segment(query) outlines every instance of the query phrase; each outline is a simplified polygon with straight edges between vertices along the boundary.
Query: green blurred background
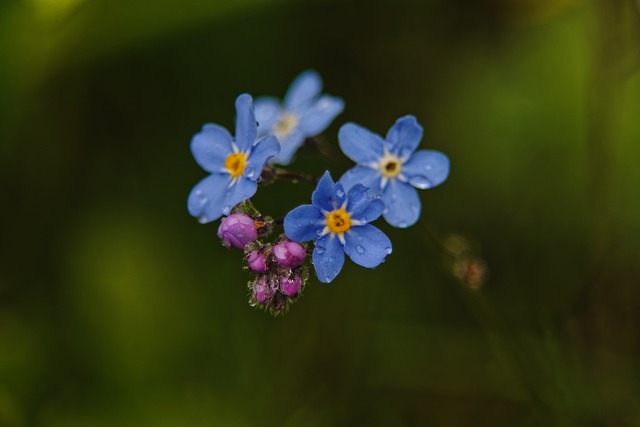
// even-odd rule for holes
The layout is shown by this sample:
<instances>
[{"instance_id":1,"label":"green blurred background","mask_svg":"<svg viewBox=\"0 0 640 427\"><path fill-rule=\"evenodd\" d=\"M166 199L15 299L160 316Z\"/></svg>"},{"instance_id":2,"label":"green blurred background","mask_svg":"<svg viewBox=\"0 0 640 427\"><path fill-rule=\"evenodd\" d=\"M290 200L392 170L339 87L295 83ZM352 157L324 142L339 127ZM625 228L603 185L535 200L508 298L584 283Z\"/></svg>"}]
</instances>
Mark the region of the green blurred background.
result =
<instances>
[{"instance_id":1,"label":"green blurred background","mask_svg":"<svg viewBox=\"0 0 640 427\"><path fill-rule=\"evenodd\" d=\"M640 51L640 15L635 0L435 0L425 1L181 0L5 0L0 3L0 163L2 255L0 259L0 427L151 426L640 426ZM422 147L446 151L453 165L448 182L422 194L423 218L412 230L399 230L380 224L394 242L394 252L380 268L368 271L350 263L330 286L313 281L287 315L276 318L248 306L240 253L224 250L215 237L217 224L200 225L186 212L186 196L205 174L190 157L189 140L206 121L233 128L233 101L239 93L282 96L292 78L309 67L323 75L327 92L345 98L346 109L324 136L335 147L338 126L350 120L383 134L400 115L415 114L426 129ZM461 235L490 271L482 287L458 280L451 249L440 244L451 234ZM254 200L263 212L276 216L309 199L311 187L283 183L263 189ZM302 152L294 167L318 173L330 168L336 177L351 165Z\"/></svg>"}]
</instances>

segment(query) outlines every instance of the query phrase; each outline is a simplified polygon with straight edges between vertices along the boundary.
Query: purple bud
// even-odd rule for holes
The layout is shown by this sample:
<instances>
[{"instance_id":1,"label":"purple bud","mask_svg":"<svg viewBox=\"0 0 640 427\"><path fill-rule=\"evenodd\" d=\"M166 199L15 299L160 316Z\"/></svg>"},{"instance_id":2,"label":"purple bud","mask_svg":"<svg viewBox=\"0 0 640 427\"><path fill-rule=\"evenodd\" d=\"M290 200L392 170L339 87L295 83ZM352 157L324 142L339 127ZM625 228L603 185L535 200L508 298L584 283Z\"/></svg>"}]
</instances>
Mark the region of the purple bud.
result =
<instances>
[{"instance_id":1,"label":"purple bud","mask_svg":"<svg viewBox=\"0 0 640 427\"><path fill-rule=\"evenodd\" d=\"M259 252L258 250L254 250L249 253L246 257L248 262L249 268L253 271L263 273L267 272L268 270L266 263L266 258L263 253Z\"/></svg>"},{"instance_id":2,"label":"purple bud","mask_svg":"<svg viewBox=\"0 0 640 427\"><path fill-rule=\"evenodd\" d=\"M265 302L273 296L274 292L269 283L267 279L266 275L261 275L253 282L253 290L254 296L257 302L261 304Z\"/></svg>"},{"instance_id":3,"label":"purple bud","mask_svg":"<svg viewBox=\"0 0 640 427\"><path fill-rule=\"evenodd\" d=\"M234 247L239 249L243 249L248 244L254 241L258 238L257 229L255 223L252 218L247 215L240 213L235 213L223 219L218 230L218 237L223 240L224 245L228 248Z\"/></svg>"},{"instance_id":4,"label":"purple bud","mask_svg":"<svg viewBox=\"0 0 640 427\"><path fill-rule=\"evenodd\" d=\"M296 242L286 240L280 243L279 243L273 247L273 254L278 264L282 267L292 269L301 266L304 262L306 255L306 251L303 246Z\"/></svg>"},{"instance_id":5,"label":"purple bud","mask_svg":"<svg viewBox=\"0 0 640 427\"><path fill-rule=\"evenodd\" d=\"M300 292L303 282L302 278L297 274L290 277L280 277L280 290L282 294L292 297L296 295Z\"/></svg>"}]
</instances>

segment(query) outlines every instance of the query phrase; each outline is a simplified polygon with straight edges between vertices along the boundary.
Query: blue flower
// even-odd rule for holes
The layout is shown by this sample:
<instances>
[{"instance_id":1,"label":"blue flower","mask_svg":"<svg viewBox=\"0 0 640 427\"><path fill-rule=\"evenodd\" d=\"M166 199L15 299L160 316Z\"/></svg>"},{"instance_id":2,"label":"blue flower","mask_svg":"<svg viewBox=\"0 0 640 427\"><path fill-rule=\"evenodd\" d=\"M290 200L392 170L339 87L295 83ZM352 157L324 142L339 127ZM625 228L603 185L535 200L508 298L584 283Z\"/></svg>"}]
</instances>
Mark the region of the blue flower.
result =
<instances>
[{"instance_id":1,"label":"blue flower","mask_svg":"<svg viewBox=\"0 0 640 427\"><path fill-rule=\"evenodd\" d=\"M287 214L284 220L285 233L290 240L301 242L315 240L315 248L313 252L313 264L320 282L329 283L338 275L343 266L345 253L357 264L369 268L377 267L392 250L391 242L383 232L368 223L380 217L384 209L384 203L378 198L370 198L367 193L367 188L361 185L355 185L346 193L340 183L334 183L327 171L319 182L312 196L312 204L299 206Z\"/></svg>"},{"instance_id":2,"label":"blue flower","mask_svg":"<svg viewBox=\"0 0 640 427\"><path fill-rule=\"evenodd\" d=\"M197 163L211 175L199 182L192 190L188 198L188 212L202 223L212 222L223 215L228 215L233 207L254 195L257 189L257 182L267 161L279 153L280 147L276 138L271 135L256 141L257 127L250 94L241 94L235 101L237 115L235 140L226 129L216 124L204 124L202 131L193 137L191 143L191 151Z\"/></svg>"},{"instance_id":3,"label":"blue flower","mask_svg":"<svg viewBox=\"0 0 640 427\"><path fill-rule=\"evenodd\" d=\"M346 190L359 183L369 188L371 193L380 195L385 205L384 218L390 225L402 228L408 227L416 223L420 215L421 203L416 189L427 189L437 186L447 179L449 172L449 159L445 154L432 150L423 150L415 151L421 140L424 131L413 115L399 118L386 135L386 139L364 128L352 123L348 123L342 126L338 136L341 150L358 165L346 172L339 181Z\"/></svg>"},{"instance_id":4,"label":"blue flower","mask_svg":"<svg viewBox=\"0 0 640 427\"><path fill-rule=\"evenodd\" d=\"M282 105L278 99L270 97L256 98L255 107L256 118L259 124L258 130L259 136L272 134L276 136L281 145L281 152L270 162L286 165L291 162L296 151L303 143L306 138L316 136L325 130L344 107L344 102L340 98L327 95L321 95L322 81L318 73L310 69L301 74L293 81L286 94Z\"/></svg>"}]
</instances>

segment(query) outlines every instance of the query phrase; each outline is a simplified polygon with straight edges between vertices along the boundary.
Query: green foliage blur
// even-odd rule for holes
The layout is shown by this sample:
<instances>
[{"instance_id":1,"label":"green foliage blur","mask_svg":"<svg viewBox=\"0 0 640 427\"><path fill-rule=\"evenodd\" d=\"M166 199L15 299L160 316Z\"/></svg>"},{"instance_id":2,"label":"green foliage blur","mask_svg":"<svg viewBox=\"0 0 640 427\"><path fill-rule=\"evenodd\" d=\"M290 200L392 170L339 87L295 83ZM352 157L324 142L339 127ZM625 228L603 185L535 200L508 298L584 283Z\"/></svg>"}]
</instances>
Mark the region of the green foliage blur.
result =
<instances>
[{"instance_id":1,"label":"green foliage blur","mask_svg":"<svg viewBox=\"0 0 640 427\"><path fill-rule=\"evenodd\" d=\"M0 167L2 255L0 259L0 427L401 426L640 426L640 14L636 0L414 0L392 1L214 0L5 0L0 3ZM394 253L373 271L349 264L330 286L313 280L288 314L275 318L249 306L241 254L222 248L215 235L218 224L200 225L186 212L186 196L204 175L189 152L189 139L207 121L233 128L233 101L239 93L282 96L292 78L309 67L321 72L327 92L344 98L347 107L323 137L336 148L338 126L350 120L383 134L400 115L415 114L426 130L422 146L447 152L452 164L450 179L440 187L421 193L424 216L413 229L401 230L380 225L394 243ZM310 198L310 186L280 183L261 190L253 200L264 213L279 217ZM327 160L311 152L301 152L293 168L318 175L329 168L336 179L351 163ZM468 247L484 275L468 277L468 264L459 265L453 243Z\"/></svg>"}]
</instances>

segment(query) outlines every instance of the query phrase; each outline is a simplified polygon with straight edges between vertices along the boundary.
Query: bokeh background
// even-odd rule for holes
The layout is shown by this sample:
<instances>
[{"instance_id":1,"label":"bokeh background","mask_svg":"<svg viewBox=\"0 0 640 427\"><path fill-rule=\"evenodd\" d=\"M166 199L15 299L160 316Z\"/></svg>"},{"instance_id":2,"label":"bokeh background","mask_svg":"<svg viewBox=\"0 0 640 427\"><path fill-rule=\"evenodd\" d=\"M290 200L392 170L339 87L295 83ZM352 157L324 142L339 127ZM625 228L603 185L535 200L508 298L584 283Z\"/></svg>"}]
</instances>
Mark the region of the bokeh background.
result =
<instances>
[{"instance_id":1,"label":"bokeh background","mask_svg":"<svg viewBox=\"0 0 640 427\"><path fill-rule=\"evenodd\" d=\"M0 236L0 427L213 426L640 426L640 13L635 0L435 0L423 1L181 0L5 0L0 3ZM249 306L240 253L224 250L215 236L217 224L200 225L185 211L189 189L206 175L190 157L189 139L207 121L233 128L235 97L241 92L282 97L293 77L310 67L324 76L326 92L345 98L346 108L323 137L335 147L338 126L351 120L382 134L403 114L415 114L426 130L422 146L447 152L453 165L449 181L422 193L423 217L413 229L401 230L379 224L394 242L394 252L381 267L370 271L349 263L330 286L313 281L287 315L275 318ZM310 199L310 186L283 183L262 189L254 200L264 213L277 216ZM351 163L302 151L293 168L318 174L328 168L338 177Z\"/></svg>"}]
</instances>

